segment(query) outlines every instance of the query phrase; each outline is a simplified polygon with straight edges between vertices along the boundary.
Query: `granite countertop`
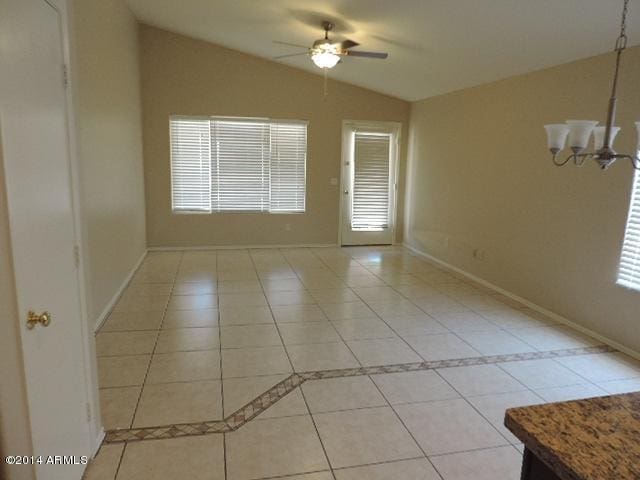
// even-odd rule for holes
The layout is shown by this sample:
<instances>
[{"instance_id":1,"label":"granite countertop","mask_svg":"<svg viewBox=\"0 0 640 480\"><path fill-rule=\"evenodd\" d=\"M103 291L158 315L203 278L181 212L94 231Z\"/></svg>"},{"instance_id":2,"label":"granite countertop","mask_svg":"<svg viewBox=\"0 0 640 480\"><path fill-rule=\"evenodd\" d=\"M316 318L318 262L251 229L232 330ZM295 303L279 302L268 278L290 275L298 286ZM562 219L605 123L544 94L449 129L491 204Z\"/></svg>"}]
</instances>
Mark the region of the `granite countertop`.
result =
<instances>
[{"instance_id":1,"label":"granite countertop","mask_svg":"<svg viewBox=\"0 0 640 480\"><path fill-rule=\"evenodd\" d=\"M506 410L505 426L516 435L532 453L545 463L563 480L640 480L640 392L572 401L530 406Z\"/></svg>"}]
</instances>

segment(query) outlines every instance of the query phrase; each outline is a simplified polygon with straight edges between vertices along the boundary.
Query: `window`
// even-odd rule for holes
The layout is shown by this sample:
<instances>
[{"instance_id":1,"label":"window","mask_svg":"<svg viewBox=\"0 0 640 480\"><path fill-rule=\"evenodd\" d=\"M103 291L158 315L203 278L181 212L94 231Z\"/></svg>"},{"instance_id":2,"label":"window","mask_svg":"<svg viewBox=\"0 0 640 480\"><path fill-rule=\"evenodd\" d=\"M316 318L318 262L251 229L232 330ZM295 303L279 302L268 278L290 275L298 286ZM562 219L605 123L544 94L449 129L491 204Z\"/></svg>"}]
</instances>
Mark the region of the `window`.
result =
<instances>
[{"instance_id":1,"label":"window","mask_svg":"<svg viewBox=\"0 0 640 480\"><path fill-rule=\"evenodd\" d=\"M172 116L170 121L172 197L173 212L186 213L240 212L292 213L305 211L307 133L307 123L300 121L280 121L265 119Z\"/></svg>"},{"instance_id":2,"label":"window","mask_svg":"<svg viewBox=\"0 0 640 480\"><path fill-rule=\"evenodd\" d=\"M622 250L618 278L618 283L627 287L640 290L640 171L636 171L632 190L630 207L627 222L624 241Z\"/></svg>"}]
</instances>

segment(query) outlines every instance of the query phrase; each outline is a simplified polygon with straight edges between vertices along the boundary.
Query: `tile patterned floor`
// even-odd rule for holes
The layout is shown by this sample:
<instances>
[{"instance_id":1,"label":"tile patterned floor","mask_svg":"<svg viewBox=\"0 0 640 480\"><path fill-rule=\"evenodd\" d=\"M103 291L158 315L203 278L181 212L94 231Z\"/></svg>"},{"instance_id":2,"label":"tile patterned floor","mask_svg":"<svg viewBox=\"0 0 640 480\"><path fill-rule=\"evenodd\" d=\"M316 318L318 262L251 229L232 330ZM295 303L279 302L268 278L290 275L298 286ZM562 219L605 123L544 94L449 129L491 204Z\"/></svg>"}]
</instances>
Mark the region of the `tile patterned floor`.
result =
<instances>
[{"instance_id":1,"label":"tile patterned floor","mask_svg":"<svg viewBox=\"0 0 640 480\"><path fill-rule=\"evenodd\" d=\"M640 366L627 357L479 285L473 284L398 247L358 248L228 250L150 253L97 336L103 422L108 431L106 442L87 472L87 480L160 479L247 479L285 478L302 480L407 478L452 480L467 478L518 479L521 446L501 424L505 408L640 389Z\"/></svg>"}]
</instances>

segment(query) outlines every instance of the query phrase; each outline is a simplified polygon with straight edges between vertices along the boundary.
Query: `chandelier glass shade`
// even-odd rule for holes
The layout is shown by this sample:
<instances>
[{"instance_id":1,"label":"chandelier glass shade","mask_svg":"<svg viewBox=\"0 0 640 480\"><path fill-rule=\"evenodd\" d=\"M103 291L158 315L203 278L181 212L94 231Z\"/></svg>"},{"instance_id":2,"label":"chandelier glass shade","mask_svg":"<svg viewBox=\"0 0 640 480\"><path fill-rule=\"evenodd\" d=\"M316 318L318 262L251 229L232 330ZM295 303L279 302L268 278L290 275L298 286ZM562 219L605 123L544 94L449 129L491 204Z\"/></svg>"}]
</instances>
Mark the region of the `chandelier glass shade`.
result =
<instances>
[{"instance_id":1,"label":"chandelier glass shade","mask_svg":"<svg viewBox=\"0 0 640 480\"><path fill-rule=\"evenodd\" d=\"M583 165L588 158L596 161L602 169L606 169L618 159L630 160L634 168L640 170L640 159L638 155L640 148L640 122L636 122L638 138L636 151L633 155L617 153L613 148L614 141L620 130L619 126L614 127L617 101L617 86L622 53L627 47L626 22L629 0L624 0L620 33L615 46L616 59L612 90L609 102L606 126L598 126L599 121L591 120L568 120L563 124L550 124L544 126L547 134L547 145L553 156L554 165L562 166L572 160L577 165ZM565 147L567 143L572 153L565 158L558 158L559 154ZM593 151L586 151L592 136L593 138Z\"/></svg>"}]
</instances>

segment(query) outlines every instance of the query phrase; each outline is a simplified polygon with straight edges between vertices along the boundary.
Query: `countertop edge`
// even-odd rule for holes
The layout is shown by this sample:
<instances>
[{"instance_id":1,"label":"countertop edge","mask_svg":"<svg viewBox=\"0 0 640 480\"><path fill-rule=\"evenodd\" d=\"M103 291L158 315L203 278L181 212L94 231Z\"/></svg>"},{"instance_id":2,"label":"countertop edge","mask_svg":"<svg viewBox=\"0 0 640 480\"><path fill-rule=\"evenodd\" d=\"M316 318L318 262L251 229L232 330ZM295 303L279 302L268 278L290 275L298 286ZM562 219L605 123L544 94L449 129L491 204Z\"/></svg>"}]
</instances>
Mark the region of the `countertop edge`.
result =
<instances>
[{"instance_id":1,"label":"countertop edge","mask_svg":"<svg viewBox=\"0 0 640 480\"><path fill-rule=\"evenodd\" d=\"M511 412L517 410L526 408L528 407L519 407L506 410L504 422L505 427L513 433L524 445L530 451L541 461L545 463L561 480L585 480L565 464L553 451L541 444L535 436L528 432L511 416Z\"/></svg>"}]
</instances>

